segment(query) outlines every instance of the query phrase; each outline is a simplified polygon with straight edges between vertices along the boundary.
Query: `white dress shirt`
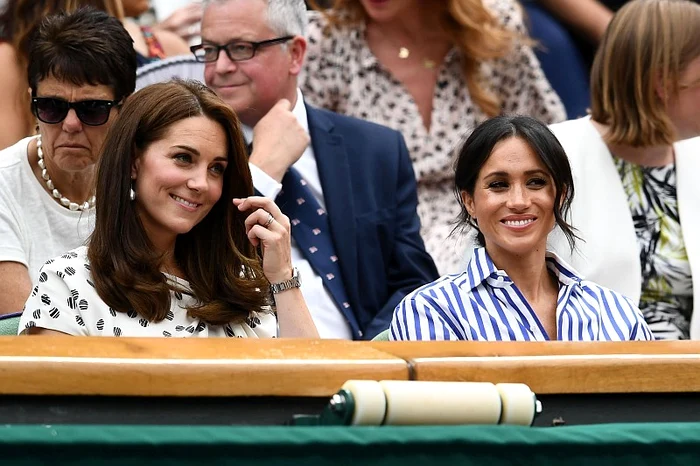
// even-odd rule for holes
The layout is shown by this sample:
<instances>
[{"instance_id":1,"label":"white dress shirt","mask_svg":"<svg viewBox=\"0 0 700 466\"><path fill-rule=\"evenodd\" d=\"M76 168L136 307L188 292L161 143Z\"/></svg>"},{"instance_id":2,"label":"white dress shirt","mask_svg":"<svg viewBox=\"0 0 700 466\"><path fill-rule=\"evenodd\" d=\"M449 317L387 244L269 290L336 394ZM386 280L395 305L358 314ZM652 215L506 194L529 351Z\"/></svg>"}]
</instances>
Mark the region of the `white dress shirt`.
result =
<instances>
[{"instance_id":1,"label":"white dress shirt","mask_svg":"<svg viewBox=\"0 0 700 466\"><path fill-rule=\"evenodd\" d=\"M316 273L292 238L292 261L299 271L302 283L301 290L321 338L352 339L352 333L349 324L323 283L321 276ZM307 186L321 206L325 210L325 203L320 179L313 149L311 143L293 166L307 182ZM259 168L251 163L249 164L255 188L263 195L274 200L282 189L282 185ZM308 134L308 123L306 111L301 91L297 89L297 98L292 112ZM244 136L248 144L252 141L253 131L250 127L243 126Z\"/></svg>"}]
</instances>

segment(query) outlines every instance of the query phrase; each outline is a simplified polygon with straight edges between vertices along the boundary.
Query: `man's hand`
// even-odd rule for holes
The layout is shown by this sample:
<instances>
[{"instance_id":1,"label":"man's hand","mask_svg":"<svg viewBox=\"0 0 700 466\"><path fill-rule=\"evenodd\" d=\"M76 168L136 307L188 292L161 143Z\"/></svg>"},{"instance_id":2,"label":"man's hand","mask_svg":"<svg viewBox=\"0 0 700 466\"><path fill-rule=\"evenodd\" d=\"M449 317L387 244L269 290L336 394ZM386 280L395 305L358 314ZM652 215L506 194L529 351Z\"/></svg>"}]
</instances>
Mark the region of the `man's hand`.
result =
<instances>
[{"instance_id":1,"label":"man's hand","mask_svg":"<svg viewBox=\"0 0 700 466\"><path fill-rule=\"evenodd\" d=\"M255 125L253 136L253 151L248 160L280 183L288 168L299 159L310 142L309 136L291 111L291 104L287 99L282 99Z\"/></svg>"}]
</instances>

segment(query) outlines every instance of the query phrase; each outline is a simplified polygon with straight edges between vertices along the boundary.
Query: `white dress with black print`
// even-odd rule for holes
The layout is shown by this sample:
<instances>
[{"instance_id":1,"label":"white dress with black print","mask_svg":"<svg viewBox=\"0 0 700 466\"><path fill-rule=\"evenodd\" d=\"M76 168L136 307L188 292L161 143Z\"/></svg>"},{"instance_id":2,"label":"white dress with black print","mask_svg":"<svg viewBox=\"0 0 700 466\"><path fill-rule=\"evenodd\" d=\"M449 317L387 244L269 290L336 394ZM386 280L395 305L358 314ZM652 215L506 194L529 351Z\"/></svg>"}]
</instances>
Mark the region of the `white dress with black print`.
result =
<instances>
[{"instance_id":1,"label":"white dress with black print","mask_svg":"<svg viewBox=\"0 0 700 466\"><path fill-rule=\"evenodd\" d=\"M439 66L437 82L434 90L430 129L425 127L417 105L408 90L374 56L366 41L364 24L327 29L328 22L317 12L310 12L307 57L300 84L304 97L309 103L337 112L388 126L401 132L405 138L417 180L418 210L422 226L421 235L441 274L462 272L464 245L450 235L460 211L460 204L453 194L455 151L476 126L489 117L472 102L463 74L461 54L454 47ZM566 111L544 74L530 44L518 41L510 54L503 58L482 63L481 73L491 92L500 100L502 113L530 115L548 124L566 120ZM512 31L527 35L521 7L516 0L485 0L485 4L501 24Z\"/></svg>"},{"instance_id":2,"label":"white dress with black print","mask_svg":"<svg viewBox=\"0 0 700 466\"><path fill-rule=\"evenodd\" d=\"M87 256L87 247L82 246L49 261L41 269L38 282L25 305L19 328L20 333L31 327L39 327L72 335L92 336L199 337L275 338L277 334L277 322L273 313L251 312L245 322L220 326L209 325L187 315L187 308L197 302L189 292L190 288L186 281L172 276L166 276L179 291L171 291L171 305L165 319L160 322L150 322L134 311L125 313L116 311L103 302L94 288Z\"/></svg>"}]
</instances>

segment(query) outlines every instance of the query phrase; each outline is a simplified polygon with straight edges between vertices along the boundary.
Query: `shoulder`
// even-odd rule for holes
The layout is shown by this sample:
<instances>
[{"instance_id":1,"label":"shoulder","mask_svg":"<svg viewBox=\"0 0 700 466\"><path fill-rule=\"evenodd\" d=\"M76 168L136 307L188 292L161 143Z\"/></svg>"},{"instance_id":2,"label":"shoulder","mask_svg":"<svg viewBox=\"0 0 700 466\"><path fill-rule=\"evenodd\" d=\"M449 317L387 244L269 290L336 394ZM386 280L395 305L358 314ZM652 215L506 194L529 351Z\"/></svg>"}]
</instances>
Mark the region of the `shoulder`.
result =
<instances>
[{"instance_id":1,"label":"shoulder","mask_svg":"<svg viewBox=\"0 0 700 466\"><path fill-rule=\"evenodd\" d=\"M0 177L4 178L8 177L7 182L13 183L17 180L9 178L5 173L9 170L12 171L11 177L15 177L15 172L20 169L22 161L27 158L28 146L32 139L32 137L26 137L28 138L23 138L14 144L4 149L0 150Z\"/></svg>"},{"instance_id":2,"label":"shoulder","mask_svg":"<svg viewBox=\"0 0 700 466\"><path fill-rule=\"evenodd\" d=\"M494 16L499 23L510 29L516 29L523 24L523 10L520 4L513 0L485 0L483 4Z\"/></svg>"},{"instance_id":3,"label":"shoulder","mask_svg":"<svg viewBox=\"0 0 700 466\"><path fill-rule=\"evenodd\" d=\"M465 280L465 273L444 275L432 282L422 286L408 294L403 299L402 304L408 304L425 306L435 309L450 309L449 300L454 299L462 301L464 297L470 295L471 291L460 286Z\"/></svg>"},{"instance_id":4,"label":"shoulder","mask_svg":"<svg viewBox=\"0 0 700 466\"><path fill-rule=\"evenodd\" d=\"M386 126L361 119L333 112L328 110L315 107L307 103L307 114L310 121L310 125L315 122L325 119L334 124L336 128L342 131L349 131L377 138L392 140L402 139L401 133Z\"/></svg>"},{"instance_id":5,"label":"shoulder","mask_svg":"<svg viewBox=\"0 0 700 466\"><path fill-rule=\"evenodd\" d=\"M90 275L90 267L87 255L87 246L81 246L46 261L41 269L44 272L53 273L64 279L69 279L73 281L80 279L89 279Z\"/></svg>"},{"instance_id":6,"label":"shoulder","mask_svg":"<svg viewBox=\"0 0 700 466\"><path fill-rule=\"evenodd\" d=\"M597 299L601 306L600 311L608 313L622 313L627 314L631 311L638 311L637 305L632 302L629 298L618 292L593 282L584 279L580 283L583 290L589 295Z\"/></svg>"},{"instance_id":7,"label":"shoulder","mask_svg":"<svg viewBox=\"0 0 700 466\"><path fill-rule=\"evenodd\" d=\"M591 136L595 137L598 134L591 122L589 116L577 119L569 120L549 125L550 129L567 151L574 147L579 146L581 141L587 141L587 144L591 142Z\"/></svg>"}]
</instances>

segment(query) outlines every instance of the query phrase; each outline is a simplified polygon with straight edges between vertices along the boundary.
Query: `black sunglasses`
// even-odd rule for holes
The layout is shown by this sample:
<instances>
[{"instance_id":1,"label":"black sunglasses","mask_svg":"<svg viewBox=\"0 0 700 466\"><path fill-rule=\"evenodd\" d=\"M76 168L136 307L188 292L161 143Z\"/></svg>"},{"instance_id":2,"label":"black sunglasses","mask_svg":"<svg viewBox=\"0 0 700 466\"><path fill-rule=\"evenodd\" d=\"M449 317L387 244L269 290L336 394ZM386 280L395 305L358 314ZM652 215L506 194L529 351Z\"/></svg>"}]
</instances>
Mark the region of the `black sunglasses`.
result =
<instances>
[{"instance_id":1,"label":"black sunglasses","mask_svg":"<svg viewBox=\"0 0 700 466\"><path fill-rule=\"evenodd\" d=\"M40 121L50 124L54 124L62 122L66 117L71 108L75 110L77 116L82 123L91 126L99 126L104 124L108 121L111 108L118 105L118 101L102 100L86 100L74 102L69 102L63 99L43 97L32 97L32 110L34 114Z\"/></svg>"}]
</instances>

